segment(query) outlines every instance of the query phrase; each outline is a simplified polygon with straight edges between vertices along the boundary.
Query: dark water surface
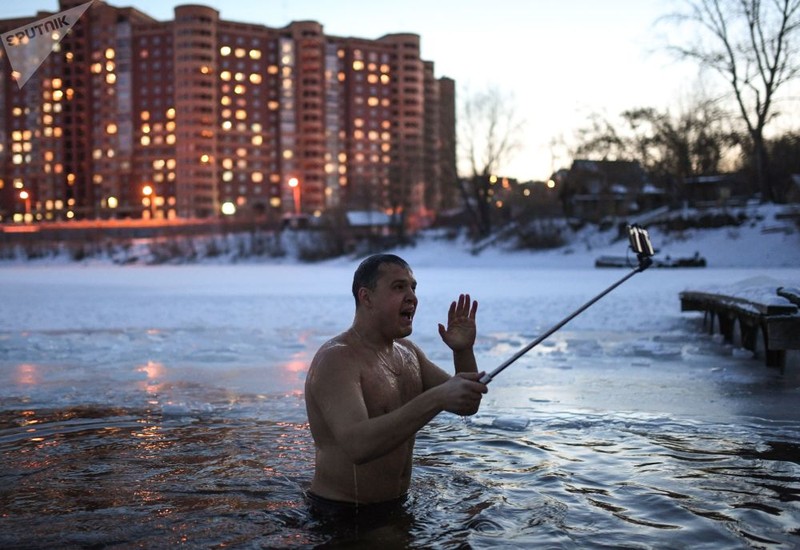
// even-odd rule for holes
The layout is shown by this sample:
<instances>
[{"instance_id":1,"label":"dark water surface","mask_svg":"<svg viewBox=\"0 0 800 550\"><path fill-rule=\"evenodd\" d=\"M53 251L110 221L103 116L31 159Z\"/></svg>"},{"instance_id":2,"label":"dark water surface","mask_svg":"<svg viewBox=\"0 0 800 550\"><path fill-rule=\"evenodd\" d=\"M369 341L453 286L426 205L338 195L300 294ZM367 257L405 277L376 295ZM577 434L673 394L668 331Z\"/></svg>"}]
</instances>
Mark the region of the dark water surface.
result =
<instances>
[{"instance_id":1,"label":"dark water surface","mask_svg":"<svg viewBox=\"0 0 800 550\"><path fill-rule=\"evenodd\" d=\"M559 410L553 403L531 401L530 408L496 411L466 420L445 413L418 436L414 484L403 514L376 525L329 525L311 516L302 495L311 480L313 451L300 396L229 396L199 410L173 411L119 406L25 407L21 402L0 412L0 548L163 548L184 543L190 547L301 548L346 541L346 546L465 548L511 547L682 548L796 548L800 543L800 448L797 422L742 418L734 423L705 422L663 415Z\"/></svg>"},{"instance_id":2,"label":"dark water surface","mask_svg":"<svg viewBox=\"0 0 800 550\"><path fill-rule=\"evenodd\" d=\"M375 530L331 529L312 518L301 495L311 476L311 442L303 422L274 422L236 410L170 417L137 410L89 408L4 412L0 421L3 468L1 491L0 547L164 547L184 543L199 547L309 547L344 536L399 547L529 547L760 547L791 548L800 543L800 448L795 425L765 422L734 426L684 422L645 416L558 414L527 415L528 426L519 416L464 421L447 416L420 435L414 486L402 521L390 522Z\"/></svg>"}]
</instances>

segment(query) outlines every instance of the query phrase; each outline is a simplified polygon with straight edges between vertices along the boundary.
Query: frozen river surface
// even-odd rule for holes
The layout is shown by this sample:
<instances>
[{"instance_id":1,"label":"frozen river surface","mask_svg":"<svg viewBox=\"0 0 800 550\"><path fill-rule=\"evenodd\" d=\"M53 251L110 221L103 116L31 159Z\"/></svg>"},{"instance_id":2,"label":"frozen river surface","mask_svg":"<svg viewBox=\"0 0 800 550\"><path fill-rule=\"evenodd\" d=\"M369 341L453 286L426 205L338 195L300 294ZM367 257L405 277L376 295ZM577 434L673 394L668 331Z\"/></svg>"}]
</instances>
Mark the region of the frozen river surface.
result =
<instances>
[{"instance_id":1,"label":"frozen river surface","mask_svg":"<svg viewBox=\"0 0 800 550\"><path fill-rule=\"evenodd\" d=\"M381 529L353 532L322 525L307 512L302 494L310 480L314 457L301 393L308 364L319 344L350 326L354 305L349 290L354 264L145 267L77 266L0 268L0 547L69 546L159 547L185 542L195 546L306 547L353 537L394 547L531 547L797 547L800 543L800 376L796 354L782 372L702 331L702 315L681 313L678 293L685 289L755 280L800 286L800 269L749 269L653 270L637 275L502 373L491 385L479 414L467 421L444 413L418 435L414 484L402 517ZM627 272L623 271L513 267L417 268L419 305L413 338L440 365L449 369L449 353L435 331L458 292L468 292L480 302L476 351L481 368L490 370Z\"/></svg>"}]
</instances>

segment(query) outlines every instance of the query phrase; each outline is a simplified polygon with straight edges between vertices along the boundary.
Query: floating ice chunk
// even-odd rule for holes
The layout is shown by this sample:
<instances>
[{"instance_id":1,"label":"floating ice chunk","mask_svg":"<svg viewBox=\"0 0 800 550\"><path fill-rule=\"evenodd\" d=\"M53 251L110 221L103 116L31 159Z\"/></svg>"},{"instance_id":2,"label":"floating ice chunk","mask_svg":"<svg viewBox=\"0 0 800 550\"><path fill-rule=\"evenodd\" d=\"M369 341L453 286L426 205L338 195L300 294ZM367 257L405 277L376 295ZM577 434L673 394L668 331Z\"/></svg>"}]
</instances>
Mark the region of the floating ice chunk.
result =
<instances>
[{"instance_id":1,"label":"floating ice chunk","mask_svg":"<svg viewBox=\"0 0 800 550\"><path fill-rule=\"evenodd\" d=\"M662 343L647 341L635 343L632 347L632 351L635 356L644 357L665 358L680 356L682 351L680 346L670 345L665 345Z\"/></svg>"},{"instance_id":2,"label":"floating ice chunk","mask_svg":"<svg viewBox=\"0 0 800 550\"><path fill-rule=\"evenodd\" d=\"M526 429L529 423L529 419L525 417L506 415L496 417L491 424L495 428L513 431L522 431Z\"/></svg>"}]
</instances>

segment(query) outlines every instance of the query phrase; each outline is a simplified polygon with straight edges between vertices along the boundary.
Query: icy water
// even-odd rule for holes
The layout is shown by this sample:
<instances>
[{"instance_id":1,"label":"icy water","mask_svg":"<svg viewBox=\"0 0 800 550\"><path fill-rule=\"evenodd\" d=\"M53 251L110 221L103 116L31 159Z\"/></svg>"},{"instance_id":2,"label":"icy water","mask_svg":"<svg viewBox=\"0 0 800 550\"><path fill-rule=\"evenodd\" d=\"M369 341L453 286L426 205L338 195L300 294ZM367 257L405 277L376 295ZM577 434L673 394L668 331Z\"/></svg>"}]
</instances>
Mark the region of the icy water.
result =
<instances>
[{"instance_id":1,"label":"icy water","mask_svg":"<svg viewBox=\"0 0 800 550\"><path fill-rule=\"evenodd\" d=\"M800 270L654 270L638 275L493 380L479 414L469 420L443 413L418 435L413 486L403 509L379 523L330 524L310 514L303 496L313 470L313 446L307 426L302 391L307 364L320 343L349 325L353 307L348 291L352 265L332 266L207 266L160 268L68 267L0 268L0 548L159 548L182 544L187 547L282 548L340 547L427 548L797 548L800 542L800 366L794 354L783 372L703 331L701 316L681 313L677 293L684 288L766 276L789 281L800 281ZM434 329L456 292L468 291L481 301L477 350L480 366L490 370L626 272L613 270L481 269L416 269L420 299L414 337L436 363L449 368L448 356Z\"/></svg>"}]
</instances>

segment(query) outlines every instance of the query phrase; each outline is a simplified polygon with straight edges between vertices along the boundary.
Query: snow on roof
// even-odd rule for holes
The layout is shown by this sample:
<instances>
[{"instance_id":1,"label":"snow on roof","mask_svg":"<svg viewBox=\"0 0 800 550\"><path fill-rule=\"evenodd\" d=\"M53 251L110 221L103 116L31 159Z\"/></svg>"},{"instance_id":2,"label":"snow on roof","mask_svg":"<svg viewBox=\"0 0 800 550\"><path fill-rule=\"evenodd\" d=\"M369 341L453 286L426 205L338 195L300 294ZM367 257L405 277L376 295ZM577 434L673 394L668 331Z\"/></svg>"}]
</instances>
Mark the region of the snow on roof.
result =
<instances>
[{"instance_id":1,"label":"snow on roof","mask_svg":"<svg viewBox=\"0 0 800 550\"><path fill-rule=\"evenodd\" d=\"M391 224L392 219L389 215L379 211L348 211L346 215L349 226L387 226Z\"/></svg>"}]
</instances>

